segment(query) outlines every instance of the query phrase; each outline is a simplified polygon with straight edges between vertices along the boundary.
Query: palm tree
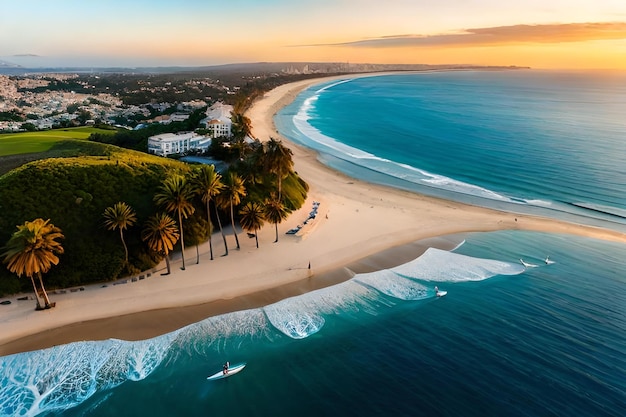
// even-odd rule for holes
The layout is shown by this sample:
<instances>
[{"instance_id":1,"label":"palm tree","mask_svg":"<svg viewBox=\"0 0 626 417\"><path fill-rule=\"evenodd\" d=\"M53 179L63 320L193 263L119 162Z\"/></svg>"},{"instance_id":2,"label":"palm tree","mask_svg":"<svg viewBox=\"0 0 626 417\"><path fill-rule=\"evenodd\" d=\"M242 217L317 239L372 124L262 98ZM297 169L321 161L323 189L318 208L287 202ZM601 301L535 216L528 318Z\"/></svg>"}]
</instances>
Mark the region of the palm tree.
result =
<instances>
[{"instance_id":1,"label":"palm tree","mask_svg":"<svg viewBox=\"0 0 626 417\"><path fill-rule=\"evenodd\" d=\"M240 211L241 218L240 219L240 223L243 229L249 232L254 231L255 238L256 242L256 246L258 249L258 239L257 230L263 226L265 220L263 211L263 207L257 202L249 202L244 205Z\"/></svg>"},{"instance_id":2,"label":"palm tree","mask_svg":"<svg viewBox=\"0 0 626 417\"><path fill-rule=\"evenodd\" d=\"M164 254L166 260L167 270L167 275L171 272L170 268L169 253L177 242L179 237L179 233L178 228L175 222L170 216L165 213L159 213L149 218L141 234L142 240L147 243L148 247L153 251L160 254Z\"/></svg>"},{"instance_id":3,"label":"palm tree","mask_svg":"<svg viewBox=\"0 0 626 417\"><path fill-rule=\"evenodd\" d=\"M244 160L238 162L236 170L246 183L254 185L262 182L264 171L265 160L264 149L262 145L251 147L251 151Z\"/></svg>"},{"instance_id":4,"label":"palm tree","mask_svg":"<svg viewBox=\"0 0 626 417\"><path fill-rule=\"evenodd\" d=\"M240 249L240 246L234 222L234 207L240 204L242 197L246 195L246 191L243 180L235 173L231 171L226 176L224 179L224 183L225 187L218 197L220 206L224 208L229 207L230 209L230 214L231 222L237 245L237 249Z\"/></svg>"},{"instance_id":5,"label":"palm tree","mask_svg":"<svg viewBox=\"0 0 626 417\"><path fill-rule=\"evenodd\" d=\"M282 179L286 177L292 170L294 163L292 159L293 154L291 150L283 145L281 141L270 137L269 141L266 144L266 151L265 155L266 157L267 169L277 175L278 200L282 199Z\"/></svg>"},{"instance_id":6,"label":"palm tree","mask_svg":"<svg viewBox=\"0 0 626 417\"><path fill-rule=\"evenodd\" d=\"M186 240L187 245L191 245L195 246L196 250L196 264L199 264L200 255L199 250L199 245L206 241L206 239L210 238L211 229L212 229L210 225L205 225L206 221L200 217L192 216L184 223Z\"/></svg>"},{"instance_id":7,"label":"palm tree","mask_svg":"<svg viewBox=\"0 0 626 417\"><path fill-rule=\"evenodd\" d=\"M103 214L105 227L109 230L114 230L119 229L121 239L125 253L125 262L128 262L128 250L124 238L123 231L127 228L135 224L137 219L134 210L124 202L119 202L105 209Z\"/></svg>"},{"instance_id":8,"label":"palm tree","mask_svg":"<svg viewBox=\"0 0 626 417\"><path fill-rule=\"evenodd\" d=\"M282 202L274 196L272 196L272 199L266 201L264 207L264 216L267 221L275 225L276 236L275 243L278 242L278 224L282 222L285 218L286 219L289 212Z\"/></svg>"},{"instance_id":9,"label":"palm tree","mask_svg":"<svg viewBox=\"0 0 626 417\"><path fill-rule=\"evenodd\" d=\"M237 140L243 140L247 136L252 137L251 131L252 129L251 120L241 112L237 112L233 111L231 114L231 124L232 122L231 130L233 137Z\"/></svg>"},{"instance_id":10,"label":"palm tree","mask_svg":"<svg viewBox=\"0 0 626 417\"><path fill-rule=\"evenodd\" d=\"M38 310L42 309L39 299L39 294L33 276L37 274L46 308L54 307L50 302L42 280L42 273L48 272L52 265L57 265L59 261L58 255L65 252L58 239L64 239L61 229L51 224L49 219L45 221L39 217L31 222L27 221L22 225L18 226L16 231L12 236L5 247L5 251L2 255L9 271L17 274L20 278L23 274L30 278L34 289Z\"/></svg>"},{"instance_id":11,"label":"palm tree","mask_svg":"<svg viewBox=\"0 0 626 417\"><path fill-rule=\"evenodd\" d=\"M201 196L202 200L206 205L208 226L209 230L210 258L213 261L212 235L211 231L210 206L211 201L217 196L224 187L224 185L221 180L221 175L215 171L215 165L202 165L196 172L193 181L193 188L195 193ZM225 256L228 255L228 248L225 235L222 227L217 205L214 205L219 228L221 234L225 245Z\"/></svg>"},{"instance_id":12,"label":"palm tree","mask_svg":"<svg viewBox=\"0 0 626 417\"><path fill-rule=\"evenodd\" d=\"M181 269L185 271L185 260L184 247L185 247L182 223L182 219L194 213L195 209L192 203L193 194L193 190L184 176L176 174L166 178L160 190L154 197L156 204L161 206L168 212L177 214L180 233L181 248L182 256L182 265Z\"/></svg>"},{"instance_id":13,"label":"palm tree","mask_svg":"<svg viewBox=\"0 0 626 417\"><path fill-rule=\"evenodd\" d=\"M251 137L251 123L250 119L239 112L231 112L231 119L232 125L231 129L233 138L233 147L238 150L240 161L243 157L245 152L245 137Z\"/></svg>"}]
</instances>

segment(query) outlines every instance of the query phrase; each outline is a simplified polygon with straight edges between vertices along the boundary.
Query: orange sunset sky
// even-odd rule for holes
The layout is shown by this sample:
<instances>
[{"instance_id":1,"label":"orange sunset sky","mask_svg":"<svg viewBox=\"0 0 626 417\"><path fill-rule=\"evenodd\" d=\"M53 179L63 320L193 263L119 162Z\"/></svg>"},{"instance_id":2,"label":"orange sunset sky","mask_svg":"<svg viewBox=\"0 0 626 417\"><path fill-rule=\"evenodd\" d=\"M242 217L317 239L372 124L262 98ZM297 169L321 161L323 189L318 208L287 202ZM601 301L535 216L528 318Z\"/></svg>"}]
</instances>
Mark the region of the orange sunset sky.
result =
<instances>
[{"instance_id":1,"label":"orange sunset sky","mask_svg":"<svg viewBox=\"0 0 626 417\"><path fill-rule=\"evenodd\" d=\"M144 0L23 0L3 3L0 19L0 61L28 66L192 66L264 61L311 61L324 62L512 65L567 69L585 68L602 69L626 69L626 0L530 0L520 1L498 0L394 0L383 1L363 0L257 0L182 0L178 1Z\"/></svg>"}]
</instances>

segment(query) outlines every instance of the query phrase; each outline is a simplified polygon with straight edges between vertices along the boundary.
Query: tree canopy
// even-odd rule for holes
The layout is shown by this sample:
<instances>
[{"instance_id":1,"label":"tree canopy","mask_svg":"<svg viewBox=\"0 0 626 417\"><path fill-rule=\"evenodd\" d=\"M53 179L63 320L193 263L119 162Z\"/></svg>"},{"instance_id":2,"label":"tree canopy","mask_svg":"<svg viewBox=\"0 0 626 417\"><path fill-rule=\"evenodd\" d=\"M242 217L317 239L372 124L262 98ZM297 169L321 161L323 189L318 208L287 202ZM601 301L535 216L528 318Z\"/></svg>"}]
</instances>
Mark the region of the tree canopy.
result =
<instances>
[{"instance_id":1,"label":"tree canopy","mask_svg":"<svg viewBox=\"0 0 626 417\"><path fill-rule=\"evenodd\" d=\"M95 142L84 142L90 146L81 147L79 156L60 157L37 160L11 170L0 177L0 246L8 241L15 226L37 218L48 219L64 231L64 252L62 262L46 274L46 285L56 289L105 281L151 269L163 258L164 253L154 250L142 237L141 233L149 219L161 209L170 210L183 200L174 199L175 205L171 207L167 200L154 197L159 194L163 195L171 182L181 182L166 178L183 178L187 207L181 211L172 210L172 217L177 217L180 241L186 240L195 245L207 240L213 220L221 227L222 220L229 219L235 232L241 219L240 209L251 201L263 206L270 196L277 195L278 178L275 171L269 171L265 162L265 150L257 141L250 146L243 159L230 164L227 172L221 174L211 167L198 167L178 161ZM294 171L288 170L280 177L281 192L279 203L287 213L302 206L309 187ZM27 283L5 269L0 269L0 296L26 290ZM119 231L119 235L105 232L106 228ZM212 200L215 213L209 213ZM132 210L132 215L125 210L124 205ZM238 235L234 234L239 248ZM272 223L279 219L274 217Z\"/></svg>"}]
</instances>

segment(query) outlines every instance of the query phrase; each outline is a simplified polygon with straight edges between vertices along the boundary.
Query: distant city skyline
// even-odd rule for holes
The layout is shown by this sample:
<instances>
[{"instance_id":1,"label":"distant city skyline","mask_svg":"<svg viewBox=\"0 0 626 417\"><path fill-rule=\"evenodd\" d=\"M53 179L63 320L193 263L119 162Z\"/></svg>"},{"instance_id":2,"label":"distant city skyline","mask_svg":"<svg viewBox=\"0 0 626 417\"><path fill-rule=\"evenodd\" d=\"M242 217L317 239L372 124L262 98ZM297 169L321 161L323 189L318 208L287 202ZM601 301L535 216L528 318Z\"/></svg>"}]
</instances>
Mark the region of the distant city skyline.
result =
<instances>
[{"instance_id":1,"label":"distant city skyline","mask_svg":"<svg viewBox=\"0 0 626 417\"><path fill-rule=\"evenodd\" d=\"M385 2L370 0L269 0L263 1L241 0L224 1L200 0L163 1L159 0L107 1L49 0L24 0L3 4L0 20L0 60L28 67L64 66L95 67L193 66L266 61L437 64L510 65L565 69L589 68L598 69L626 69L626 2L619 0L528 0L523 2L487 0L392 0Z\"/></svg>"}]
</instances>

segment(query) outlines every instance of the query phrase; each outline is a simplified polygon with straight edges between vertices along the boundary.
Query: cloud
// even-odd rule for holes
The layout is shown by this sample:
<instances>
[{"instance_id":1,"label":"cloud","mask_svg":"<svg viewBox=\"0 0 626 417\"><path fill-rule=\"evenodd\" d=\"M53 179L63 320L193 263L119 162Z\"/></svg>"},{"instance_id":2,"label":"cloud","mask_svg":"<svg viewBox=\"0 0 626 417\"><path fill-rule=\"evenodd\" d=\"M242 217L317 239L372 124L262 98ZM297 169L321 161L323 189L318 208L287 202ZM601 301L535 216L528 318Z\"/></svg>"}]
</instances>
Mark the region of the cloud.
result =
<instances>
[{"instance_id":1,"label":"cloud","mask_svg":"<svg viewBox=\"0 0 626 417\"><path fill-rule=\"evenodd\" d=\"M467 29L460 33L432 35L397 35L331 44L325 44L324 46L385 47L458 46L474 46L518 43L560 43L599 40L607 40L626 39L626 22L606 22L602 23L581 23L559 24L525 25L502 26L498 27Z\"/></svg>"}]
</instances>

